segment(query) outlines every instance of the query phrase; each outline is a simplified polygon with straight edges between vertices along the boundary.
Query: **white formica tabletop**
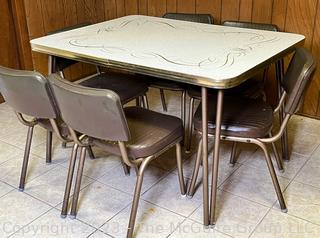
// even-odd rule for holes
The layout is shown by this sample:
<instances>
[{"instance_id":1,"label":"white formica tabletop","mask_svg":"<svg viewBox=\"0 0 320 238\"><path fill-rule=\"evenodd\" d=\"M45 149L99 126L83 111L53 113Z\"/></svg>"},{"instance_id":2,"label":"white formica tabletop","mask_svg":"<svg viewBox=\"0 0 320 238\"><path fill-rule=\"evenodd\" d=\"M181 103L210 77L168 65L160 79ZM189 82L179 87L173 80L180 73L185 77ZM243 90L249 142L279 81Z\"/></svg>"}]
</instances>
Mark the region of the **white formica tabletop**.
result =
<instances>
[{"instance_id":1,"label":"white formica tabletop","mask_svg":"<svg viewBox=\"0 0 320 238\"><path fill-rule=\"evenodd\" d=\"M238 28L204 24L138 15L132 15L68 31L31 40L32 50L44 53L117 68L122 68L137 73L143 73L211 88L228 88L238 85L259 70L293 50L305 37L297 34Z\"/></svg>"}]
</instances>

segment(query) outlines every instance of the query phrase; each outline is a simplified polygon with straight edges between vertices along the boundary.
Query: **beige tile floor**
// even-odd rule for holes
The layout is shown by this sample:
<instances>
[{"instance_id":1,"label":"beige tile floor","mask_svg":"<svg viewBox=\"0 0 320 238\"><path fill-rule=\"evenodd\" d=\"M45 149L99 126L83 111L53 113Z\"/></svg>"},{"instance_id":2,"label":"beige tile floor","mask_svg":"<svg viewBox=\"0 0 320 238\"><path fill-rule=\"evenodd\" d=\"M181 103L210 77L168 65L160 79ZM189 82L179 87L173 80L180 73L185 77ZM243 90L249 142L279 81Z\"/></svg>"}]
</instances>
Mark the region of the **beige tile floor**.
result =
<instances>
[{"instance_id":1,"label":"beige tile floor","mask_svg":"<svg viewBox=\"0 0 320 238\"><path fill-rule=\"evenodd\" d=\"M316 238L320 236L320 121L294 115L289 125L290 145L292 153L290 162L285 162L285 173L277 172L288 207L288 214L280 213L271 181L261 151L254 146L242 145L239 150L237 164L231 168L228 163L231 144L223 143L221 151L217 212L218 220L214 229L206 229L201 225L202 219L201 174L198 181L196 194L191 200L179 195L174 149L169 151L153 162L146 174L138 213L135 233L136 237L208 237L223 238L232 237L237 238L300 237ZM26 189L23 193L17 190L26 134L26 128L19 123L11 109L5 104L0 104L0 237L89 237L93 238L108 237L125 237L135 180L134 173L125 178L118 157L94 149L98 159L94 160L88 159L85 166L77 219L60 219L60 212L71 145L64 149L58 140L54 137L53 154L53 164L45 164L45 131L39 127L35 131L27 177ZM179 115L179 98L177 94L167 93L169 114ZM184 169L186 181L190 179L195 157L194 148L192 153L184 155ZM158 91L150 90L149 95L150 108L161 111ZM210 166L212 163L212 153L210 153Z\"/></svg>"}]
</instances>

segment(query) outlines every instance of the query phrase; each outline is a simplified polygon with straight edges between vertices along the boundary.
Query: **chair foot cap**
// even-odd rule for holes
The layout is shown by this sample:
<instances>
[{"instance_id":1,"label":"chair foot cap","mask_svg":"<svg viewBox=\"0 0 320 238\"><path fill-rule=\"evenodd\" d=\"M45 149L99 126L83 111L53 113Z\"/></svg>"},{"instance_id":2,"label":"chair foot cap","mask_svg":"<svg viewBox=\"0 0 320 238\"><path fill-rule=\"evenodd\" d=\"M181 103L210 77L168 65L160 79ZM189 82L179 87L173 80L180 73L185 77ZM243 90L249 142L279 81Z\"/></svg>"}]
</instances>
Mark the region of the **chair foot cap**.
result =
<instances>
[{"instance_id":1,"label":"chair foot cap","mask_svg":"<svg viewBox=\"0 0 320 238\"><path fill-rule=\"evenodd\" d=\"M186 198L187 196L187 194L181 194L182 199L183 198Z\"/></svg>"},{"instance_id":2,"label":"chair foot cap","mask_svg":"<svg viewBox=\"0 0 320 238\"><path fill-rule=\"evenodd\" d=\"M189 199L192 199L193 197L193 195L187 195L185 196Z\"/></svg>"},{"instance_id":3,"label":"chair foot cap","mask_svg":"<svg viewBox=\"0 0 320 238\"><path fill-rule=\"evenodd\" d=\"M286 171L284 169L280 169L279 171L280 173L284 173Z\"/></svg>"},{"instance_id":4,"label":"chair foot cap","mask_svg":"<svg viewBox=\"0 0 320 238\"><path fill-rule=\"evenodd\" d=\"M60 217L62 218L66 218L68 216L65 214L61 214Z\"/></svg>"},{"instance_id":5,"label":"chair foot cap","mask_svg":"<svg viewBox=\"0 0 320 238\"><path fill-rule=\"evenodd\" d=\"M69 215L70 219L76 219L76 215L70 215L72 214Z\"/></svg>"},{"instance_id":6,"label":"chair foot cap","mask_svg":"<svg viewBox=\"0 0 320 238\"><path fill-rule=\"evenodd\" d=\"M24 188L19 188L18 190L21 192L25 191L24 190Z\"/></svg>"},{"instance_id":7,"label":"chair foot cap","mask_svg":"<svg viewBox=\"0 0 320 238\"><path fill-rule=\"evenodd\" d=\"M210 224L208 225L204 225L204 229L208 229L206 230L210 229L214 229L215 225L216 224Z\"/></svg>"},{"instance_id":8,"label":"chair foot cap","mask_svg":"<svg viewBox=\"0 0 320 238\"><path fill-rule=\"evenodd\" d=\"M190 154L191 152L190 148L189 150L185 150L186 155L187 154Z\"/></svg>"},{"instance_id":9,"label":"chair foot cap","mask_svg":"<svg viewBox=\"0 0 320 238\"><path fill-rule=\"evenodd\" d=\"M229 163L230 168L231 167L234 167L236 165L232 163Z\"/></svg>"},{"instance_id":10,"label":"chair foot cap","mask_svg":"<svg viewBox=\"0 0 320 238\"><path fill-rule=\"evenodd\" d=\"M288 212L288 209L286 207L285 209L281 209L281 212L286 213Z\"/></svg>"}]
</instances>

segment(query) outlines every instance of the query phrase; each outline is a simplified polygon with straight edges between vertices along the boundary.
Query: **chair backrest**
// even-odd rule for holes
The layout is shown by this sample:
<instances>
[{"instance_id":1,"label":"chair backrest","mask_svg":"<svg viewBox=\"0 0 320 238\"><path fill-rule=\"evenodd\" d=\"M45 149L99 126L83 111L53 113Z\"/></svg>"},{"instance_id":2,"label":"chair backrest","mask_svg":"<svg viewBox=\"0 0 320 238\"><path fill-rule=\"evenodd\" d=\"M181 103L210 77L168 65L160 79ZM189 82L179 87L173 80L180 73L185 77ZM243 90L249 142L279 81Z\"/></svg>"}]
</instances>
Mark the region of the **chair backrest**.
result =
<instances>
[{"instance_id":1,"label":"chair backrest","mask_svg":"<svg viewBox=\"0 0 320 238\"><path fill-rule=\"evenodd\" d=\"M214 20L212 16L209 14L196 14L178 13L167 13L162 17L165 18L177 20L180 20L194 22L210 24L214 24Z\"/></svg>"},{"instance_id":2,"label":"chair backrest","mask_svg":"<svg viewBox=\"0 0 320 238\"><path fill-rule=\"evenodd\" d=\"M78 63L78 61L73 60L59 57L57 56L52 56L52 60L51 65L53 74L54 73L59 71L63 71L66 68L74 64ZM60 33L66 31L75 29L91 25L91 23L87 22L83 23L82 23L67 27L53 31L47 33L46 35L50 35Z\"/></svg>"},{"instance_id":3,"label":"chair backrest","mask_svg":"<svg viewBox=\"0 0 320 238\"><path fill-rule=\"evenodd\" d=\"M54 119L58 116L58 111L47 79L40 74L36 72L11 69L0 66L0 91L8 105L12 107L16 112L22 113L36 118Z\"/></svg>"},{"instance_id":4,"label":"chair backrest","mask_svg":"<svg viewBox=\"0 0 320 238\"><path fill-rule=\"evenodd\" d=\"M224 26L237 27L242 28L246 28L262 30L273 31L279 31L279 29L276 25L272 24L258 23L247 22L241 21L225 21L221 24Z\"/></svg>"},{"instance_id":5,"label":"chair backrest","mask_svg":"<svg viewBox=\"0 0 320 238\"><path fill-rule=\"evenodd\" d=\"M287 94L287 98L285 106L285 113L293 115L298 109L299 105L303 98L307 88L310 83L316 68L316 62L311 53L307 49L303 48L298 48L295 53L290 63L286 73L282 81L282 86Z\"/></svg>"},{"instance_id":6,"label":"chair backrest","mask_svg":"<svg viewBox=\"0 0 320 238\"><path fill-rule=\"evenodd\" d=\"M128 141L130 138L130 134L119 96L114 92L110 90L90 88L78 85L64 80L56 74L49 75L49 80L59 107L62 119L66 124L74 130L86 135L101 139L113 141Z\"/></svg>"}]
</instances>

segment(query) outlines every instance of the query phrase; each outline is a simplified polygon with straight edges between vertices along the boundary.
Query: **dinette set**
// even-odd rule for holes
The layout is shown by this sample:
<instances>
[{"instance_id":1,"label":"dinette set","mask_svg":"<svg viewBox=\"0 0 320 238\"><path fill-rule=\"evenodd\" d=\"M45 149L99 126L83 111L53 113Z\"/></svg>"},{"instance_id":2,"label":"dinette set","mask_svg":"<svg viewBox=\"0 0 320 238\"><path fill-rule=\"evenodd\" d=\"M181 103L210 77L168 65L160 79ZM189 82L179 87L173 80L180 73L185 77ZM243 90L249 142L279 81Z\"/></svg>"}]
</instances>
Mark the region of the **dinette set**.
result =
<instances>
[{"instance_id":1,"label":"dinette set","mask_svg":"<svg viewBox=\"0 0 320 238\"><path fill-rule=\"evenodd\" d=\"M192 200L200 173L202 177L203 220L204 226L214 226L216 222L216 204L220 140L231 141L230 166L235 165L237 158L237 144L242 143L253 143L263 151L281 211L288 212L275 170L284 171L283 160L287 155L286 127L290 118L297 110L316 68L316 64L310 52L300 46L304 39L302 35L280 32L275 25L267 24L227 21L219 25L214 25L212 16L205 14L188 14L168 13L161 18L143 16L128 16L92 25L83 25L61 30L40 38L31 40L31 46L34 51L49 55L48 77L37 72L11 69L0 66L0 91L9 106L15 111L20 122L28 127L28 131L20 179L19 190L24 191L34 127L40 126L47 131L46 146L46 162L51 163L53 133L62 144L73 143L61 211L61 219L67 217L76 218L82 178L87 152L91 159L95 159L95 148L117 155L121 161L124 176L136 173L136 184L128 224L127 237L133 237L144 175L149 163L174 146L181 195ZM149 109L148 88L159 89L163 110L167 112L167 103L164 92L170 90L181 94L181 118ZM80 61L95 64L97 72L79 83L70 81L65 77L64 70ZM278 86L278 101L275 109L266 102L263 88L270 67L275 67ZM199 136L195 152L196 158L190 183L184 178L182 154L191 150L192 137ZM208 166L208 138L213 138L213 167ZM284 57L293 53L286 72L284 68ZM270 159L269 144L272 148L274 160ZM278 141L282 143L280 155L277 150ZM262 80L255 80L256 74L262 74ZM212 170L212 177L209 183L209 169ZM136 106L126 106L130 102L135 102ZM280 128L273 128L276 120Z\"/></svg>"}]
</instances>

